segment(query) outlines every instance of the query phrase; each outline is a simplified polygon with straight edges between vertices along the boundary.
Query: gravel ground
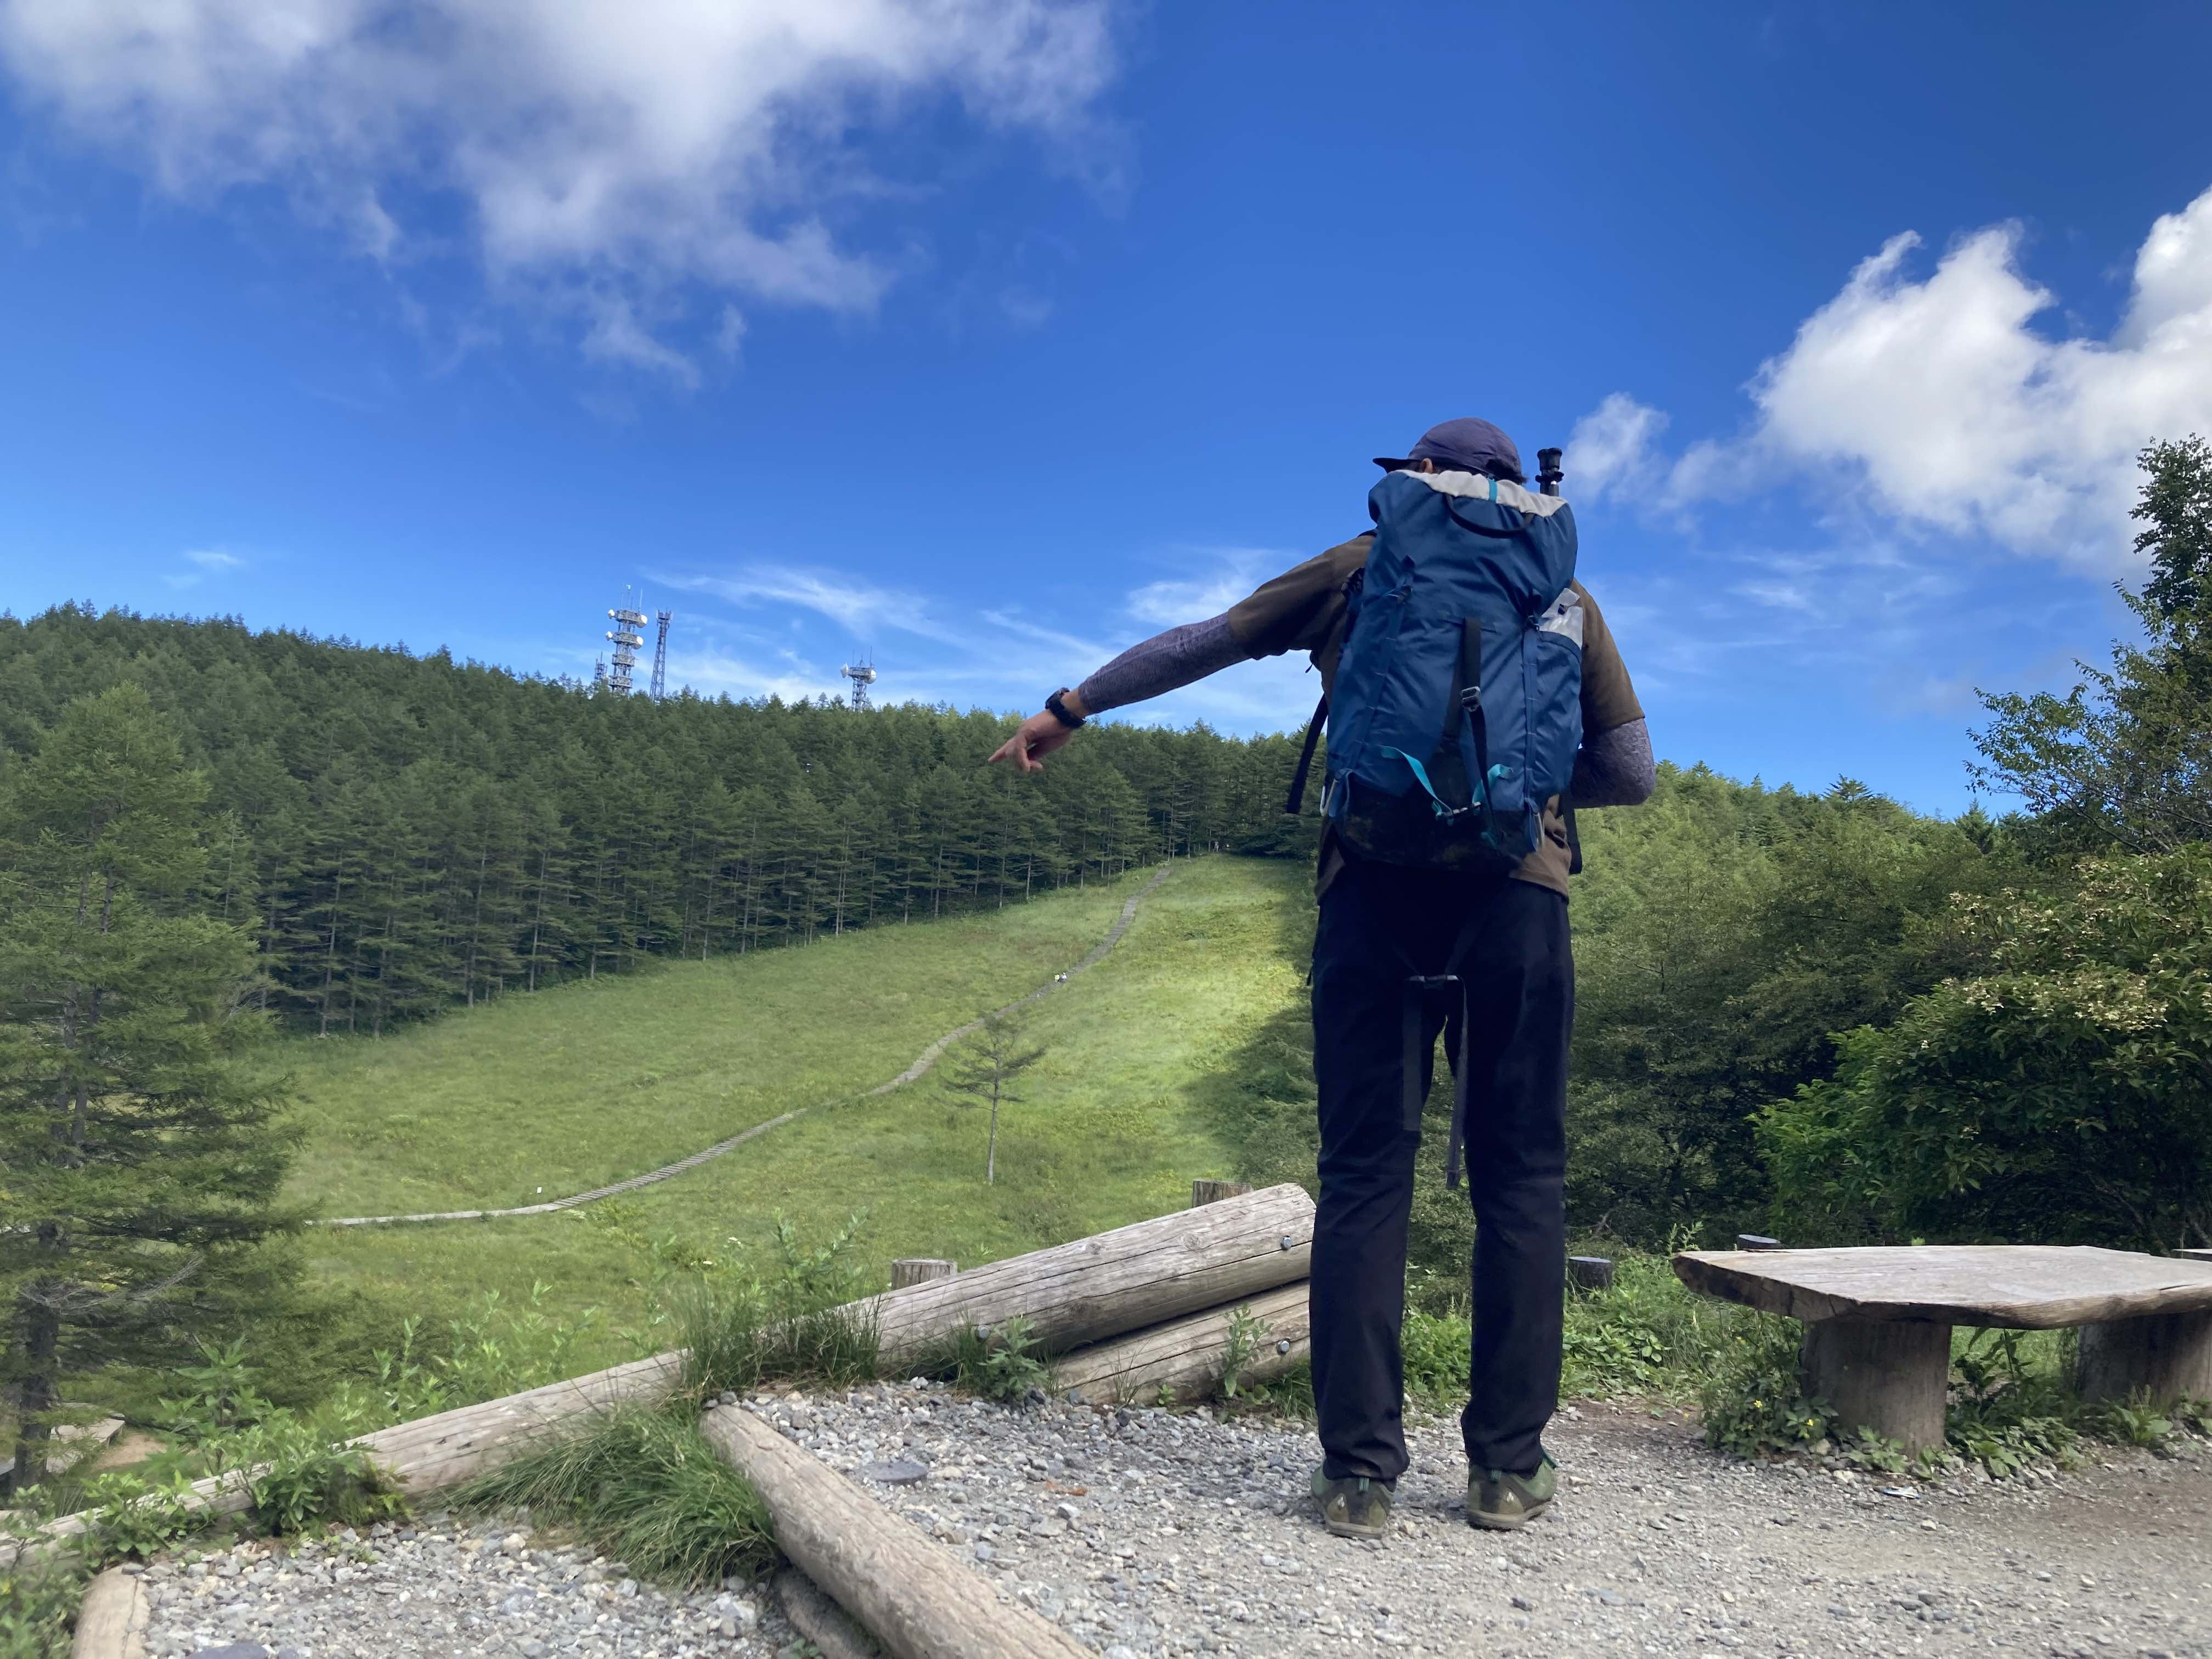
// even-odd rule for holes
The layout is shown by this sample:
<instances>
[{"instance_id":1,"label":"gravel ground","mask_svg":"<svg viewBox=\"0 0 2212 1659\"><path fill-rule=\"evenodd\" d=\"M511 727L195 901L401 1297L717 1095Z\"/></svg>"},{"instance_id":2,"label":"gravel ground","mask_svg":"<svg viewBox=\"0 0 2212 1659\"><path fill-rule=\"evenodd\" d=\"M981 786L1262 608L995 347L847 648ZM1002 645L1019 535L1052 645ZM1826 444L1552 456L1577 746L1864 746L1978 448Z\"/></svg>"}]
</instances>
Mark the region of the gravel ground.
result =
<instances>
[{"instance_id":1,"label":"gravel ground","mask_svg":"<svg viewBox=\"0 0 2212 1659\"><path fill-rule=\"evenodd\" d=\"M1484 1656L1940 1654L1997 1649L2035 1655L2212 1659L2212 1465L2196 1444L2171 1459L2111 1453L2074 1472L1998 1484L1957 1478L1934 1487L1792 1465L1744 1466L1709 1453L1680 1415L1588 1405L1560 1419L1548 1440L1565 1474L1559 1507L1520 1534L1468 1529L1455 1424L1417 1420L1395 1536L1381 1546L1331 1539L1311 1516L1304 1488L1318 1451L1310 1433L1207 1415L1044 1405L1018 1412L961 1398L938 1384L753 1400L751 1408L1108 1659L1361 1653L1376 1650ZM769 1656L804 1652L756 1584L691 1597L663 1595L585 1552L533 1547L510 1522L471 1528L436 1516L411 1528L285 1553L252 1544L193 1565L156 1564L151 1655L442 1656Z\"/></svg>"},{"instance_id":2,"label":"gravel ground","mask_svg":"<svg viewBox=\"0 0 2212 1659\"><path fill-rule=\"evenodd\" d=\"M733 1581L721 1591L690 1595L665 1593L628 1577L622 1565L575 1549L537 1547L509 1522L468 1527L438 1515L412 1527L378 1528L290 1549L252 1540L203 1559L155 1562L145 1571L153 1605L146 1651L154 1659L213 1652L228 1659L445 1659L446 1656L498 1655L538 1659L554 1655L628 1659L771 1659L794 1641L757 1586Z\"/></svg>"},{"instance_id":3,"label":"gravel ground","mask_svg":"<svg viewBox=\"0 0 2212 1659\"><path fill-rule=\"evenodd\" d=\"M2035 1655L2212 1656L2212 1467L2198 1445L2173 1459L2118 1454L2069 1474L1999 1484L1955 1478L1942 1487L1721 1459L1679 1415L1587 1405L1559 1421L1547 1440L1566 1477L1554 1513L1518 1534L1476 1533L1464 1523L1464 1467L1454 1420L1413 1425L1414 1466L1400 1486L1397 1532L1384 1545L1335 1540L1321 1528L1304 1492L1319 1450L1310 1434L1194 1414L1044 1406L1018 1412L959 1398L936 1386L902 1384L822 1399L755 1400L752 1408L988 1572L1002 1588L1114 1659L1199 1652L1262 1656L1372 1651L1494 1656L1929 1653L2000 1648Z\"/></svg>"}]
</instances>

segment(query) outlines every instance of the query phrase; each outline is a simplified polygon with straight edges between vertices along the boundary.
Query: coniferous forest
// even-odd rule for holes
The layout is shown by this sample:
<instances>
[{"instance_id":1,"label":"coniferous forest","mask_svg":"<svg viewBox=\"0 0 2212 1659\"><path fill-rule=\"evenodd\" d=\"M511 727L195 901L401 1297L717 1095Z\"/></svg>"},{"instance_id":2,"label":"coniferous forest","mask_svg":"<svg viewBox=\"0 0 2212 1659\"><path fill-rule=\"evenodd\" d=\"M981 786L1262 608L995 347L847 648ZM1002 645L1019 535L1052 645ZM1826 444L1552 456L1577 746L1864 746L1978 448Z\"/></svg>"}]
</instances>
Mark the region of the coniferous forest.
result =
<instances>
[{"instance_id":1,"label":"coniferous forest","mask_svg":"<svg viewBox=\"0 0 2212 1659\"><path fill-rule=\"evenodd\" d=\"M1102 726L1032 781L982 763L1009 728L999 715L908 705L858 713L841 704L617 696L432 654L250 630L235 620L188 621L64 606L26 621L0 617L0 753L23 756L71 702L126 680L144 686L210 787L210 911L251 930L259 945L258 999L296 1028L369 1034L436 1010L634 968L645 957L744 952L969 908L1000 906L1172 854L1273 847L1297 736L1234 740L1207 732Z\"/></svg>"}]
</instances>

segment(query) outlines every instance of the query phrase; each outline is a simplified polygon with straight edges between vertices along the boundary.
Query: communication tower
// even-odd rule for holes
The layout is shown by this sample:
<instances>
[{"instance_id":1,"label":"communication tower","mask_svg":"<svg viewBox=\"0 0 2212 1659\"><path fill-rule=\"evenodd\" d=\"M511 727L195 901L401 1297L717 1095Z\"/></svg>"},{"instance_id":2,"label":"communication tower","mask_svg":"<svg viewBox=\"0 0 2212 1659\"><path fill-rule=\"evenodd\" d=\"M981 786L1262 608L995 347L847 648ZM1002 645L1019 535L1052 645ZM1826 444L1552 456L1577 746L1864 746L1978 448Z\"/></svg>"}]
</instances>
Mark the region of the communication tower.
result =
<instances>
[{"instance_id":1,"label":"communication tower","mask_svg":"<svg viewBox=\"0 0 2212 1659\"><path fill-rule=\"evenodd\" d=\"M617 625L604 635L612 645L611 660L605 682L617 695L628 696L633 691L633 678L637 653L644 642L641 629L647 619L645 613L632 607L627 588L622 605L606 613Z\"/></svg>"},{"instance_id":2,"label":"communication tower","mask_svg":"<svg viewBox=\"0 0 2212 1659\"><path fill-rule=\"evenodd\" d=\"M650 696L657 702L663 699L665 695L666 647L673 612L663 609L657 613L658 632L654 659L650 684Z\"/></svg>"},{"instance_id":3,"label":"communication tower","mask_svg":"<svg viewBox=\"0 0 2212 1659\"><path fill-rule=\"evenodd\" d=\"M877 672L871 664L864 661L859 664L847 665L842 670L842 674L851 681L850 706L854 711L866 711L870 708L869 688L877 678Z\"/></svg>"}]
</instances>

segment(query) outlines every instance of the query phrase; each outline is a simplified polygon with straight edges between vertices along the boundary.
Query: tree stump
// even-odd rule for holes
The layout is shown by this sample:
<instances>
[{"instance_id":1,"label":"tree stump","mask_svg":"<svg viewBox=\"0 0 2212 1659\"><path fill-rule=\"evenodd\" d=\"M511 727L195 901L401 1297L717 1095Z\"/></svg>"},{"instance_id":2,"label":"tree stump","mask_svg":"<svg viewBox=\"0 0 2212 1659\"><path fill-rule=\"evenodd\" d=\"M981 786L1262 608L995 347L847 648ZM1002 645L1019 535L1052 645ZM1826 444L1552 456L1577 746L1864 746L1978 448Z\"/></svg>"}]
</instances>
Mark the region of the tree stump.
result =
<instances>
[{"instance_id":1,"label":"tree stump","mask_svg":"<svg viewBox=\"0 0 2212 1659\"><path fill-rule=\"evenodd\" d=\"M1249 1194L1254 1188L1248 1183L1231 1181L1198 1179L1193 1181L1192 1209L1228 1198Z\"/></svg>"},{"instance_id":2,"label":"tree stump","mask_svg":"<svg viewBox=\"0 0 2212 1659\"><path fill-rule=\"evenodd\" d=\"M926 1282L954 1277L957 1272L957 1262L950 1260L928 1258L895 1259L890 1265L890 1288L895 1291Z\"/></svg>"},{"instance_id":3,"label":"tree stump","mask_svg":"<svg viewBox=\"0 0 2212 1659\"><path fill-rule=\"evenodd\" d=\"M1614 1264L1610 1259L1590 1256L1571 1256L1567 1259L1567 1278L1570 1284L1577 1290L1591 1291L1610 1289L1614 1282Z\"/></svg>"},{"instance_id":4,"label":"tree stump","mask_svg":"<svg viewBox=\"0 0 2212 1659\"><path fill-rule=\"evenodd\" d=\"M2075 1374L2076 1389L2086 1401L2125 1400L2141 1391L2155 1405L2167 1405L2181 1398L2212 1399L2212 1311L2148 1316L2087 1324L2080 1329Z\"/></svg>"},{"instance_id":5,"label":"tree stump","mask_svg":"<svg viewBox=\"0 0 2212 1659\"><path fill-rule=\"evenodd\" d=\"M1903 1443L1909 1453L1943 1445L1945 1438L1945 1407L1950 1359L1951 1327L1947 1323L1832 1318L1809 1322L1805 1328L1802 1355L1808 1391L1835 1409L1837 1428L1844 1435L1863 1427Z\"/></svg>"},{"instance_id":6,"label":"tree stump","mask_svg":"<svg viewBox=\"0 0 2212 1659\"><path fill-rule=\"evenodd\" d=\"M1740 1250L1755 1251L1778 1250L1784 1248L1777 1239L1763 1236L1748 1234L1735 1235L1735 1248Z\"/></svg>"}]
</instances>

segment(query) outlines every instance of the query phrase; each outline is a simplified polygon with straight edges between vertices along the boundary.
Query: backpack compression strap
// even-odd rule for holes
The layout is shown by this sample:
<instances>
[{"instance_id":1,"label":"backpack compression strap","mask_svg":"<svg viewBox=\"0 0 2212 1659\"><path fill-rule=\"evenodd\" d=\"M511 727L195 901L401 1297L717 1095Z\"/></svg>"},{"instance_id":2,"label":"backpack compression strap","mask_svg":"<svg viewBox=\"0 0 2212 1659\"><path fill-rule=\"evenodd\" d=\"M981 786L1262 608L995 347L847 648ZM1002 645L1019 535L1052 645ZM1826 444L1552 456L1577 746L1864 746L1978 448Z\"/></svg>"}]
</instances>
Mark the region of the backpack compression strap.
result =
<instances>
[{"instance_id":1,"label":"backpack compression strap","mask_svg":"<svg viewBox=\"0 0 2212 1659\"><path fill-rule=\"evenodd\" d=\"M1319 700L1310 720L1283 811L1286 815L1297 817L1302 811L1303 799L1319 737L1327 719L1328 698L1325 691Z\"/></svg>"}]
</instances>

